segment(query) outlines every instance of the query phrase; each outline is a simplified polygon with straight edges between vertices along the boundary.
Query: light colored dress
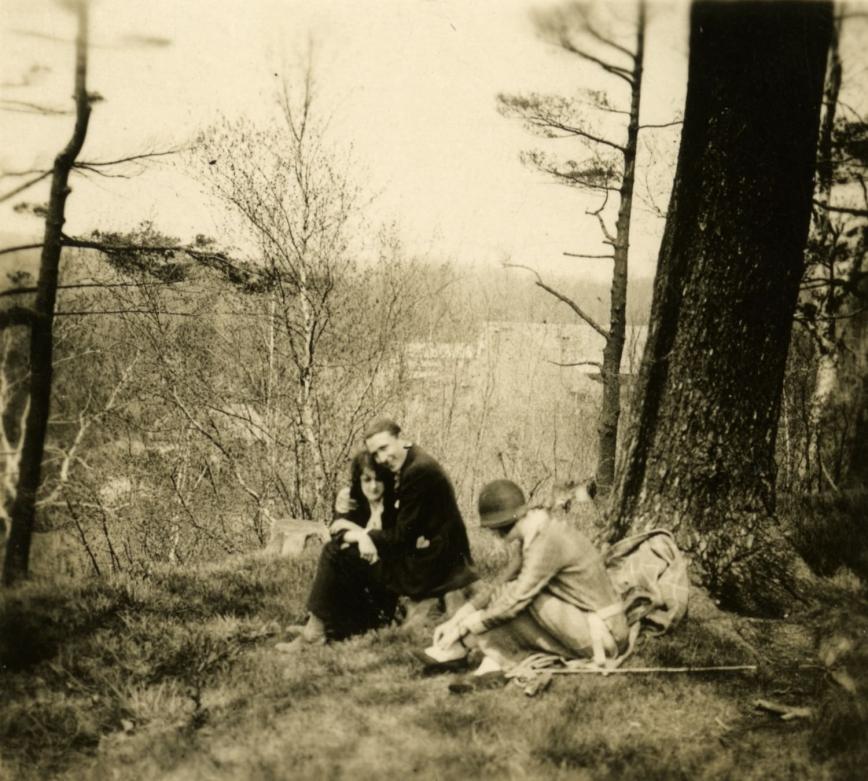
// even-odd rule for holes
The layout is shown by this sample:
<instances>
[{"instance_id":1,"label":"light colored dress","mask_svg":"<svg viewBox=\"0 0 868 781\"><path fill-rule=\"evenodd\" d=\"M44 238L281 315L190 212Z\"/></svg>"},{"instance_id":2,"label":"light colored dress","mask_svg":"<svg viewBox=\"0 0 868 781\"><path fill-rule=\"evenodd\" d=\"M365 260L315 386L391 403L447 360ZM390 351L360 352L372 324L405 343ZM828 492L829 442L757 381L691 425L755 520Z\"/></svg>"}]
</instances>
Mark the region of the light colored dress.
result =
<instances>
[{"instance_id":1,"label":"light colored dress","mask_svg":"<svg viewBox=\"0 0 868 781\"><path fill-rule=\"evenodd\" d=\"M542 651L568 657L592 657L599 662L624 650L628 640L628 630L622 604L606 571L602 557L585 535L567 521L553 517L542 508L530 511L518 524L516 530L521 540L521 564L516 575L508 581L471 599L477 610L462 622L475 635L480 648L507 666L521 661L529 651Z\"/></svg>"}]
</instances>

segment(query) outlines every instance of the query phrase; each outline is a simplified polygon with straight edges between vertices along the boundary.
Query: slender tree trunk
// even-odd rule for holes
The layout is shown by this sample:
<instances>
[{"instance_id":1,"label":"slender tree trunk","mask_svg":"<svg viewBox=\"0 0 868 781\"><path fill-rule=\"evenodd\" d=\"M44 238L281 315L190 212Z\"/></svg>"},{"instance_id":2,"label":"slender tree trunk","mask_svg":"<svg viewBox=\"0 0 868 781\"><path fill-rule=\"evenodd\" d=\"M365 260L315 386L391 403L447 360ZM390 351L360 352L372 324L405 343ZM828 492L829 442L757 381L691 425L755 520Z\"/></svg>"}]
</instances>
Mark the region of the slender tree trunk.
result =
<instances>
[{"instance_id":1,"label":"slender tree trunk","mask_svg":"<svg viewBox=\"0 0 868 781\"><path fill-rule=\"evenodd\" d=\"M840 19L834 25L828 54L818 146L818 156L814 197L820 206L815 211L812 243L817 271L825 277L828 287L824 301L820 308L815 330L819 355L809 413L806 448L811 455L817 475L804 474L801 479L806 486L821 489L824 481L823 472L822 436L829 404L838 386L839 350L835 308L832 302L835 297L834 285L836 281L835 254L836 245L829 211L822 207L830 205L834 175L833 144L833 133L842 78L842 66L838 46Z\"/></svg>"},{"instance_id":2,"label":"slender tree trunk","mask_svg":"<svg viewBox=\"0 0 868 781\"><path fill-rule=\"evenodd\" d=\"M325 474L318 428L316 424L314 390L316 375L316 348L317 330L320 326L312 305L308 298L310 293L305 283L307 278L302 274L302 291L299 297L303 315L303 331L305 342L302 348L304 364L300 373L298 402L301 420L301 433L306 446L302 451L307 463L298 465L303 475L310 476L302 482L306 486L310 486L303 504L313 520L328 520L319 517L324 499Z\"/></svg>"},{"instance_id":3,"label":"slender tree trunk","mask_svg":"<svg viewBox=\"0 0 868 781\"><path fill-rule=\"evenodd\" d=\"M603 388L601 409L598 427L598 456L595 482L602 493L607 493L614 483L618 430L621 407L621 391L620 370L626 331L626 302L628 278L628 261L632 204L638 141L640 104L643 72L645 30L645 4L643 0L638 9L636 46L632 76L631 102L626 145L624 149L624 165L614 247L613 275L610 298L610 315L608 336L604 350L601 374Z\"/></svg>"},{"instance_id":4,"label":"slender tree trunk","mask_svg":"<svg viewBox=\"0 0 868 781\"><path fill-rule=\"evenodd\" d=\"M781 614L801 598L809 573L775 524L774 449L785 364L802 271L809 222L824 71L832 24L830 2L725 3L699 2L692 7L688 88L680 153L655 284L650 327L632 419L631 436L622 461L612 508L612 537L657 526L670 528L693 562L693 574L728 606L755 613Z\"/></svg>"},{"instance_id":5,"label":"slender tree trunk","mask_svg":"<svg viewBox=\"0 0 868 781\"><path fill-rule=\"evenodd\" d=\"M21 455L20 468L16 496L11 509L11 527L6 549L3 573L4 584L9 585L26 576L35 517L35 502L41 479L42 461L51 400L53 369L53 325L65 211L65 203L70 190L68 183L69 175L85 141L90 113L90 106L86 88L88 33L88 15L87 2L77 3L78 30L76 40L75 90L76 118L72 138L54 161L50 195L34 307L35 313L30 336L30 403Z\"/></svg>"},{"instance_id":6,"label":"slender tree trunk","mask_svg":"<svg viewBox=\"0 0 868 781\"><path fill-rule=\"evenodd\" d=\"M847 372L849 376L859 379L849 385L849 392L861 401L853 404L856 414L852 430L844 444L845 464L840 487L860 491L868 490L868 277L863 277L858 289L855 305L862 310L849 321L847 329L847 349L845 353L847 360ZM858 252L864 252L863 244Z\"/></svg>"}]
</instances>

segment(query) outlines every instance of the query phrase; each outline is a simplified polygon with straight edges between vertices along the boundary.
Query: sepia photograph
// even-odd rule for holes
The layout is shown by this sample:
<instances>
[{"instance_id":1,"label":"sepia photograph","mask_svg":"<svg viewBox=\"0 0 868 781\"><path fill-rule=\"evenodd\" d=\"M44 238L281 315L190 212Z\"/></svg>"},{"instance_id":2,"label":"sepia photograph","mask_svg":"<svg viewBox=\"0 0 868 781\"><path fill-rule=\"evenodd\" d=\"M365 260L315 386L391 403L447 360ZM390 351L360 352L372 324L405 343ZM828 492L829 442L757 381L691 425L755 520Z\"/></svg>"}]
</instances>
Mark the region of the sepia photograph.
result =
<instances>
[{"instance_id":1,"label":"sepia photograph","mask_svg":"<svg viewBox=\"0 0 868 781\"><path fill-rule=\"evenodd\" d=\"M2 0L0 25L0 781L318 781L324 779L612 781L864 779L868 757L868 0Z\"/></svg>"}]
</instances>

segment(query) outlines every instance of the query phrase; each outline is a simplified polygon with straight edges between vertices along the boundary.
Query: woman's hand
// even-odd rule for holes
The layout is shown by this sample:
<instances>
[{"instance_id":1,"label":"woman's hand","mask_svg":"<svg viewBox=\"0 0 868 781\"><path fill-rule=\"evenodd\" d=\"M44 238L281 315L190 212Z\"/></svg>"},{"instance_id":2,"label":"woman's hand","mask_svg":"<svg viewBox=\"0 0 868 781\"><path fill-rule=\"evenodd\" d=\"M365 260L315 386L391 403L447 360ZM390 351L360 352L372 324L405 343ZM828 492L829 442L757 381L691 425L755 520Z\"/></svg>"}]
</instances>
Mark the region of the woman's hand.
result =
<instances>
[{"instance_id":1,"label":"woman's hand","mask_svg":"<svg viewBox=\"0 0 868 781\"><path fill-rule=\"evenodd\" d=\"M443 638L449 634L455 627L455 621L453 616L453 618L441 623L434 629L433 638L433 644L444 648L449 646L443 643Z\"/></svg>"},{"instance_id":2,"label":"woman's hand","mask_svg":"<svg viewBox=\"0 0 868 781\"><path fill-rule=\"evenodd\" d=\"M329 531L332 536L345 532L347 533L363 531L365 530L359 525L345 519L337 519L329 525Z\"/></svg>"},{"instance_id":3,"label":"woman's hand","mask_svg":"<svg viewBox=\"0 0 868 781\"><path fill-rule=\"evenodd\" d=\"M348 543L352 543L358 546L360 557L370 564L375 564L379 557L377 550L375 545L368 534L361 527L357 527L346 532L344 536L344 541Z\"/></svg>"},{"instance_id":4,"label":"woman's hand","mask_svg":"<svg viewBox=\"0 0 868 781\"><path fill-rule=\"evenodd\" d=\"M378 553L375 545L368 534L362 531L355 536L355 540L358 546L360 557L370 564L376 563L378 559Z\"/></svg>"},{"instance_id":5,"label":"woman's hand","mask_svg":"<svg viewBox=\"0 0 868 781\"><path fill-rule=\"evenodd\" d=\"M456 624L450 621L443 625L438 626L435 630L434 640L434 644L445 650L459 641L464 634L459 624Z\"/></svg>"}]
</instances>

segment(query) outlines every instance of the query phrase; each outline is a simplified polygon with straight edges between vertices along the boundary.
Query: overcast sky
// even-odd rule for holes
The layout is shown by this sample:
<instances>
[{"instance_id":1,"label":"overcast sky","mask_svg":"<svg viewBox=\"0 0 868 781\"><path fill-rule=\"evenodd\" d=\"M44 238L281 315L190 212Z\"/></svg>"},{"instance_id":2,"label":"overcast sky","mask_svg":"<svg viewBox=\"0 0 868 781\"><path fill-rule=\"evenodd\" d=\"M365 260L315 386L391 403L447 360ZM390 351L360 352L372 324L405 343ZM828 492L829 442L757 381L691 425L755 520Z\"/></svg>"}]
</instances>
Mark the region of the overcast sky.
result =
<instances>
[{"instance_id":1,"label":"overcast sky","mask_svg":"<svg viewBox=\"0 0 868 781\"><path fill-rule=\"evenodd\" d=\"M625 97L622 83L537 39L528 15L531 8L547 5L517 0L93 0L89 88L106 99L95 105L83 159L100 160L187 144L194 135L222 115L264 122L273 108L276 82L293 71L310 39L314 41L322 107L333 116L329 131L337 143L352 144L355 171L373 200L372 219L397 221L410 249L464 262L492 262L505 257L547 270L577 270L601 278L609 273L608 261L570 261L562 251L604 252L596 222L584 214L596 201L550 182L518 161L519 151L539 143L518 124L497 114L495 96L502 91L539 91L570 95L581 87L610 88L613 100ZM223 238L220 208L177 161L153 164L134 179L76 179L68 205L68 233L129 228L144 219L185 240L200 232ZM74 18L54 0L2 0L2 98L60 107L71 107ZM642 121L651 123L668 122L682 110L686 77L686 4L676 2L653 7L648 34L648 55ZM46 166L68 138L73 118L1 111L3 170ZM651 275L663 221L641 207L637 214L631 263L635 274ZM34 232L38 223L13 213L10 203L0 205L0 223L5 231ZM663 154L677 150L677 131L655 131ZM619 1L612 10L624 20L632 17L633 3ZM30 200L47 200L47 185L29 193ZM566 152L573 141L557 141Z\"/></svg>"}]
</instances>

